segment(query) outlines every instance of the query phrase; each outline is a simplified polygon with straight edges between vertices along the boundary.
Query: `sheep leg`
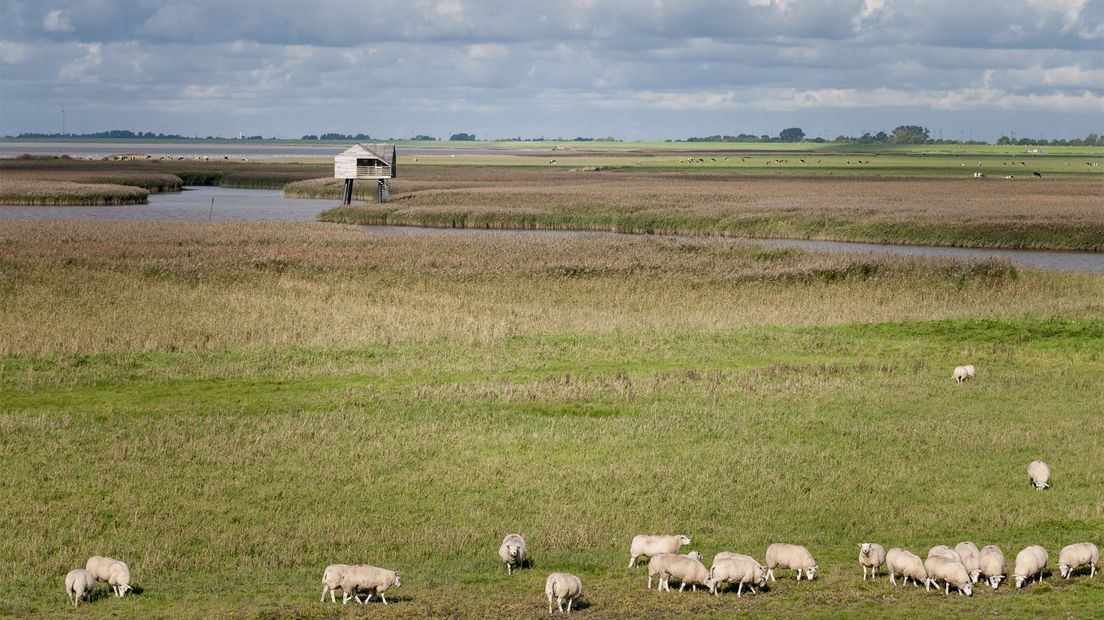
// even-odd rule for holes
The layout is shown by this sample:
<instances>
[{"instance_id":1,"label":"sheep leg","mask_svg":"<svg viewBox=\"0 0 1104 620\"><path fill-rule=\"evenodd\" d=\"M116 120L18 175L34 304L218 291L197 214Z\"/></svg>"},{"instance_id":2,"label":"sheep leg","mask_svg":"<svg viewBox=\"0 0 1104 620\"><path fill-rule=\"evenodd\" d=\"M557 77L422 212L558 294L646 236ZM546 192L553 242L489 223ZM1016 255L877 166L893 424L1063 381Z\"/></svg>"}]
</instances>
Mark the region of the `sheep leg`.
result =
<instances>
[{"instance_id":1,"label":"sheep leg","mask_svg":"<svg viewBox=\"0 0 1104 620\"><path fill-rule=\"evenodd\" d=\"M568 601L567 609L567 613L570 613L572 604L573 604L574 598L569 598Z\"/></svg>"},{"instance_id":2,"label":"sheep leg","mask_svg":"<svg viewBox=\"0 0 1104 620\"><path fill-rule=\"evenodd\" d=\"M796 570L797 574L797 578L796 576L797 581L800 581L801 579L802 572L800 568Z\"/></svg>"},{"instance_id":3,"label":"sheep leg","mask_svg":"<svg viewBox=\"0 0 1104 620\"><path fill-rule=\"evenodd\" d=\"M863 580L866 581L867 579L867 567L864 565L862 566L863 570Z\"/></svg>"},{"instance_id":4,"label":"sheep leg","mask_svg":"<svg viewBox=\"0 0 1104 620\"><path fill-rule=\"evenodd\" d=\"M552 615L553 611L552 602L553 597L552 593L547 595L548 599L548 609L549 615Z\"/></svg>"},{"instance_id":5,"label":"sheep leg","mask_svg":"<svg viewBox=\"0 0 1104 620\"><path fill-rule=\"evenodd\" d=\"M512 575L512 568L510 564L506 564L508 571L508 575Z\"/></svg>"},{"instance_id":6,"label":"sheep leg","mask_svg":"<svg viewBox=\"0 0 1104 620\"><path fill-rule=\"evenodd\" d=\"M679 591L682 592L684 591L685 583L686 582L681 582L680 585Z\"/></svg>"},{"instance_id":7,"label":"sheep leg","mask_svg":"<svg viewBox=\"0 0 1104 620\"><path fill-rule=\"evenodd\" d=\"M776 581L774 574L773 568L769 568L767 572L767 577L769 577L772 581Z\"/></svg>"},{"instance_id":8,"label":"sheep leg","mask_svg":"<svg viewBox=\"0 0 1104 620\"><path fill-rule=\"evenodd\" d=\"M388 603L386 600L385 593L382 593L381 591L380 596L382 601L384 605L388 605Z\"/></svg>"},{"instance_id":9,"label":"sheep leg","mask_svg":"<svg viewBox=\"0 0 1104 620\"><path fill-rule=\"evenodd\" d=\"M328 588L324 585L321 596L320 602L324 602L326 591L327 593Z\"/></svg>"},{"instance_id":10,"label":"sheep leg","mask_svg":"<svg viewBox=\"0 0 1104 620\"><path fill-rule=\"evenodd\" d=\"M634 555L632 555L630 561L628 565L628 569L633 567L638 556Z\"/></svg>"},{"instance_id":11,"label":"sheep leg","mask_svg":"<svg viewBox=\"0 0 1104 620\"><path fill-rule=\"evenodd\" d=\"M743 582L738 583L738 588L737 595L739 599L742 595L742 590Z\"/></svg>"},{"instance_id":12,"label":"sheep leg","mask_svg":"<svg viewBox=\"0 0 1104 620\"><path fill-rule=\"evenodd\" d=\"M558 608L561 614L564 613L563 602L563 597L557 597L557 600Z\"/></svg>"}]
</instances>

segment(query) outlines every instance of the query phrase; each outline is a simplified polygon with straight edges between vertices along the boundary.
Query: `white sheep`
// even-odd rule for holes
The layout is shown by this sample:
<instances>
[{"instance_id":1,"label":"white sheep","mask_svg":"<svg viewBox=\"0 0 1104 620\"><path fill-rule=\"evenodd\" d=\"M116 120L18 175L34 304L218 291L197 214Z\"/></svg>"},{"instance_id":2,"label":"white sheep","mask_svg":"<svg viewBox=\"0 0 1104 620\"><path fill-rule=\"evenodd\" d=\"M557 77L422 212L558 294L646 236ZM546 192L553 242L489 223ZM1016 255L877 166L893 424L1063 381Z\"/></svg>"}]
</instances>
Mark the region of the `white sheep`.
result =
<instances>
[{"instance_id":1,"label":"white sheep","mask_svg":"<svg viewBox=\"0 0 1104 620\"><path fill-rule=\"evenodd\" d=\"M636 535L632 540L630 548L631 557L628 567L633 568L638 557L643 556L649 557L660 554L677 554L680 548L691 543L690 539L684 535Z\"/></svg>"},{"instance_id":2,"label":"white sheep","mask_svg":"<svg viewBox=\"0 0 1104 620\"><path fill-rule=\"evenodd\" d=\"M871 578L876 580L878 567L884 563L886 553L884 547L875 543L860 543L859 562L863 569L863 576L864 582L867 578L867 569L871 568Z\"/></svg>"},{"instance_id":3,"label":"white sheep","mask_svg":"<svg viewBox=\"0 0 1104 620\"><path fill-rule=\"evenodd\" d=\"M348 566L343 572L338 585L343 591L343 604L347 604L350 597L358 603L365 603L371 601L374 595L378 594L385 605L388 604L384 593L392 586L401 587L401 576L397 572L373 566L358 564L359 565ZM356 594L360 589L368 592L366 599L362 602Z\"/></svg>"},{"instance_id":4,"label":"white sheep","mask_svg":"<svg viewBox=\"0 0 1104 620\"><path fill-rule=\"evenodd\" d=\"M1015 563L1014 576L1017 588L1021 588L1028 581L1031 576L1036 576L1036 582L1041 581L1043 568L1044 569L1048 561L1048 554L1044 547L1037 545L1030 545L1019 552L1016 557Z\"/></svg>"},{"instance_id":5,"label":"white sheep","mask_svg":"<svg viewBox=\"0 0 1104 620\"><path fill-rule=\"evenodd\" d=\"M979 567L981 574L985 575L993 590L997 589L1000 583L1005 577L1005 557L1001 549L995 545L987 545L980 550L979 557Z\"/></svg>"},{"instance_id":6,"label":"white sheep","mask_svg":"<svg viewBox=\"0 0 1104 620\"><path fill-rule=\"evenodd\" d=\"M516 567L520 567L524 565L527 552L526 542L520 534L513 533L506 536L499 548L498 553L500 558L505 564L508 570L508 574L512 574L512 568Z\"/></svg>"},{"instance_id":7,"label":"white sheep","mask_svg":"<svg viewBox=\"0 0 1104 620\"><path fill-rule=\"evenodd\" d=\"M86 569L75 569L68 572L65 578L65 584L67 595L75 607L79 606L79 600L90 595L97 582L96 576L90 571Z\"/></svg>"},{"instance_id":8,"label":"white sheep","mask_svg":"<svg viewBox=\"0 0 1104 620\"><path fill-rule=\"evenodd\" d=\"M979 580L980 572L979 559L980 561L980 549L971 541L964 541L957 544L954 549L959 554L962 563L967 570L971 578L971 582L976 584Z\"/></svg>"},{"instance_id":9,"label":"white sheep","mask_svg":"<svg viewBox=\"0 0 1104 620\"><path fill-rule=\"evenodd\" d=\"M683 591L686 585L692 585L692 591L696 591L696 586L701 585L712 592L713 582L710 576L710 572L699 559L680 555L670 556L659 575L660 581L660 589L670 591L670 580L674 579L680 582L679 592Z\"/></svg>"},{"instance_id":10,"label":"white sheep","mask_svg":"<svg viewBox=\"0 0 1104 620\"><path fill-rule=\"evenodd\" d=\"M663 579L661 575L663 574L670 558L679 557L679 554L658 554L649 558L648 569L648 589L651 589L653 577L659 576L660 581L659 588L662 589L663 585ZM701 553L696 550L682 556L694 559L700 561L703 557Z\"/></svg>"},{"instance_id":11,"label":"white sheep","mask_svg":"<svg viewBox=\"0 0 1104 620\"><path fill-rule=\"evenodd\" d=\"M945 545L936 545L930 549L927 555L928 558L939 555L946 557L962 564L962 557L959 552Z\"/></svg>"},{"instance_id":12,"label":"white sheep","mask_svg":"<svg viewBox=\"0 0 1104 620\"><path fill-rule=\"evenodd\" d=\"M1050 480L1050 469L1046 462L1036 460L1031 462L1028 467L1029 480L1037 490L1042 490L1050 487L1049 478Z\"/></svg>"},{"instance_id":13,"label":"white sheep","mask_svg":"<svg viewBox=\"0 0 1104 620\"><path fill-rule=\"evenodd\" d=\"M801 580L803 569L808 580L812 580L817 569L817 565L813 557L804 546L784 543L774 543L767 548L765 560L768 571L767 576L775 582L774 568L787 568L797 570L797 581Z\"/></svg>"},{"instance_id":14,"label":"white sheep","mask_svg":"<svg viewBox=\"0 0 1104 620\"><path fill-rule=\"evenodd\" d=\"M745 583L754 594L756 592L754 586L766 587L766 576L763 568L758 562L751 558L723 558L719 560L715 559L708 576L712 582L711 591L714 595L719 596L720 585L726 583L738 583L737 597L741 597L743 588Z\"/></svg>"},{"instance_id":15,"label":"white sheep","mask_svg":"<svg viewBox=\"0 0 1104 620\"><path fill-rule=\"evenodd\" d=\"M721 551L716 554L713 559L712 565L716 566L719 561L730 559L745 560L753 561L759 564L758 560L748 555L725 551Z\"/></svg>"},{"instance_id":16,"label":"white sheep","mask_svg":"<svg viewBox=\"0 0 1104 620\"><path fill-rule=\"evenodd\" d=\"M98 556L92 556L87 560L85 569L92 573L98 581L102 581L108 583L117 597L123 597L127 591L133 589L130 585L131 577L129 568L125 563L108 557Z\"/></svg>"},{"instance_id":17,"label":"white sheep","mask_svg":"<svg viewBox=\"0 0 1104 620\"><path fill-rule=\"evenodd\" d=\"M347 564L333 564L326 567L322 579L323 588L320 602L324 602L326 593L329 592L331 596L331 602L336 604L335 594L335 590L340 588L341 580L346 569L351 566Z\"/></svg>"},{"instance_id":18,"label":"white sheep","mask_svg":"<svg viewBox=\"0 0 1104 620\"><path fill-rule=\"evenodd\" d=\"M953 372L953 377L956 382L957 383L961 384L974 377L976 373L974 365L956 366Z\"/></svg>"},{"instance_id":19,"label":"white sheep","mask_svg":"<svg viewBox=\"0 0 1104 620\"><path fill-rule=\"evenodd\" d=\"M1099 548L1091 542L1082 542L1065 546L1060 552L1058 562L1059 573L1062 577L1068 579L1077 568L1086 565L1090 566L1090 577L1094 577L1100 555Z\"/></svg>"},{"instance_id":20,"label":"white sheep","mask_svg":"<svg viewBox=\"0 0 1104 620\"><path fill-rule=\"evenodd\" d=\"M568 573L556 572L549 575L546 581L545 591L548 601L549 614L553 614L552 605L553 597L557 600L560 613L570 613L573 602L582 595L582 581L576 576ZM567 598L567 611L565 612L563 603Z\"/></svg>"},{"instance_id":21,"label":"white sheep","mask_svg":"<svg viewBox=\"0 0 1104 620\"><path fill-rule=\"evenodd\" d=\"M886 564L891 583L896 586L896 575L900 574L903 578L903 582L907 584L911 578L915 586L924 583L927 590L928 575L923 562L918 556L906 550L899 548L891 548L886 555Z\"/></svg>"},{"instance_id":22,"label":"white sheep","mask_svg":"<svg viewBox=\"0 0 1104 620\"><path fill-rule=\"evenodd\" d=\"M945 555L938 554L929 557L924 564L928 575L929 583L937 587L939 579L945 582L945 594L949 594L949 590L952 585L956 587L961 595L972 596L972 588L969 575L965 567L960 561L956 561Z\"/></svg>"}]
</instances>

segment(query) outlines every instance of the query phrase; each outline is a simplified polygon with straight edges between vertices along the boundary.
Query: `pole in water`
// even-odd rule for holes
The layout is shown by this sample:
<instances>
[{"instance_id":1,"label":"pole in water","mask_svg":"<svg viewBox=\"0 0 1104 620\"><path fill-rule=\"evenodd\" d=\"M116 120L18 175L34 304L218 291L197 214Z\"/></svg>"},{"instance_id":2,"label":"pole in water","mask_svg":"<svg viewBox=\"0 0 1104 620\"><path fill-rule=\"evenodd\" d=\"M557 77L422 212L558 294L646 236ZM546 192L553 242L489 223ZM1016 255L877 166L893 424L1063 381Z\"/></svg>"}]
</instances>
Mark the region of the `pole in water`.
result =
<instances>
[{"instance_id":1,"label":"pole in water","mask_svg":"<svg viewBox=\"0 0 1104 620\"><path fill-rule=\"evenodd\" d=\"M211 200L209 214L208 222L210 223L212 219L213 215L213 210L215 199L212 195Z\"/></svg>"}]
</instances>

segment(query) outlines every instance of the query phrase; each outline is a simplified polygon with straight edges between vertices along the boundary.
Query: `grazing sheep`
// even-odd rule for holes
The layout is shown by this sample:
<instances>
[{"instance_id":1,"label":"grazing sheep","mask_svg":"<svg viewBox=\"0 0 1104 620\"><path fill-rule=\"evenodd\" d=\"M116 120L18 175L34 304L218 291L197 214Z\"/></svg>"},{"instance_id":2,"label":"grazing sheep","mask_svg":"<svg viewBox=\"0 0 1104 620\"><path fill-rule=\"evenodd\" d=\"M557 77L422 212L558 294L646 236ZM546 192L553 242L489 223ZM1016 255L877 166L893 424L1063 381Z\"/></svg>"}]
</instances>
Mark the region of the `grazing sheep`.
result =
<instances>
[{"instance_id":1,"label":"grazing sheep","mask_svg":"<svg viewBox=\"0 0 1104 620\"><path fill-rule=\"evenodd\" d=\"M1031 462L1028 467L1029 480L1037 490L1041 490L1049 488L1050 470L1046 462L1036 460Z\"/></svg>"},{"instance_id":2,"label":"grazing sheep","mask_svg":"<svg viewBox=\"0 0 1104 620\"><path fill-rule=\"evenodd\" d=\"M567 573L557 572L549 575L546 581L545 592L548 599L549 614L552 615L552 602L555 597L561 613L570 613L573 601L582 595L582 582L577 576ZM563 605L564 599L567 599L567 611L565 612Z\"/></svg>"},{"instance_id":3,"label":"grazing sheep","mask_svg":"<svg viewBox=\"0 0 1104 620\"><path fill-rule=\"evenodd\" d=\"M756 562L758 565L759 561L748 555L724 551L722 551L717 553L714 557L712 565L716 566L718 562L727 559L748 560Z\"/></svg>"},{"instance_id":4,"label":"grazing sheep","mask_svg":"<svg viewBox=\"0 0 1104 620\"><path fill-rule=\"evenodd\" d=\"M662 589L663 585L663 574L670 558L679 557L679 554L658 554L650 558L648 565L648 589L651 589L653 576L659 576L660 581L659 588ZM682 557L688 557L700 561L703 557L701 553L697 551L693 551L680 557Z\"/></svg>"},{"instance_id":5,"label":"grazing sheep","mask_svg":"<svg viewBox=\"0 0 1104 620\"><path fill-rule=\"evenodd\" d=\"M663 571L659 574L660 582L660 589L670 591L670 582L672 578L680 582L679 592L683 591L686 585L692 585L692 591L696 591L696 586L700 585L712 591L713 582L710 576L710 571L697 559L685 556L677 555L671 557L666 561Z\"/></svg>"},{"instance_id":6,"label":"grazing sheep","mask_svg":"<svg viewBox=\"0 0 1104 620\"><path fill-rule=\"evenodd\" d=\"M1099 548L1091 542L1083 542L1069 545L1063 548L1060 552L1058 562L1059 574L1067 580L1078 567L1090 565L1090 577L1094 577L1100 555Z\"/></svg>"},{"instance_id":7,"label":"grazing sheep","mask_svg":"<svg viewBox=\"0 0 1104 620\"><path fill-rule=\"evenodd\" d=\"M863 569L863 576L864 582L867 578L867 568L872 569L871 574L872 579L876 579L878 567L885 561L886 553L884 547L875 543L860 543L859 562Z\"/></svg>"},{"instance_id":8,"label":"grazing sheep","mask_svg":"<svg viewBox=\"0 0 1104 620\"><path fill-rule=\"evenodd\" d=\"M801 580L802 571L805 570L807 580L812 579L817 569L817 565L813 557L804 546L782 543L773 543L766 550L766 566L768 570L767 576L775 582L774 568L787 568L797 570L797 581Z\"/></svg>"},{"instance_id":9,"label":"grazing sheep","mask_svg":"<svg viewBox=\"0 0 1104 620\"><path fill-rule=\"evenodd\" d=\"M129 568L125 563L108 557L98 556L92 556L87 560L85 569L92 573L98 581L107 582L112 588L113 593L118 597L123 597L127 591L133 589L130 585L130 573Z\"/></svg>"},{"instance_id":10,"label":"grazing sheep","mask_svg":"<svg viewBox=\"0 0 1104 620\"><path fill-rule=\"evenodd\" d=\"M939 555L943 556L958 562L962 564L962 556L955 550L945 545L937 545L930 549L927 555L928 558Z\"/></svg>"},{"instance_id":11,"label":"grazing sheep","mask_svg":"<svg viewBox=\"0 0 1104 620\"><path fill-rule=\"evenodd\" d=\"M766 576L763 568L756 560L749 558L724 558L714 561L713 566L709 572L709 577L712 582L711 591L715 596L719 596L721 583L738 583L737 597L741 597L743 585L747 584L750 590L755 593L754 586L766 587Z\"/></svg>"},{"instance_id":12,"label":"grazing sheep","mask_svg":"<svg viewBox=\"0 0 1104 620\"><path fill-rule=\"evenodd\" d=\"M976 373L974 365L956 366L953 372L953 377L957 383L961 384L974 377Z\"/></svg>"},{"instance_id":13,"label":"grazing sheep","mask_svg":"<svg viewBox=\"0 0 1104 620\"><path fill-rule=\"evenodd\" d=\"M979 557L980 551L976 545L970 541L964 541L956 545L954 549L959 555L962 563L970 574L971 582L976 584L980 576Z\"/></svg>"},{"instance_id":14,"label":"grazing sheep","mask_svg":"<svg viewBox=\"0 0 1104 620\"><path fill-rule=\"evenodd\" d=\"M903 582L907 584L911 578L915 587L923 582L927 590L928 575L923 562L918 556L906 550L899 548L891 548L886 555L886 564L891 583L896 586L896 575L900 574L903 578Z\"/></svg>"},{"instance_id":15,"label":"grazing sheep","mask_svg":"<svg viewBox=\"0 0 1104 620\"><path fill-rule=\"evenodd\" d=\"M1036 582L1041 581L1043 568L1044 569L1048 561L1048 553L1044 548L1038 545L1030 545L1019 552L1016 557L1014 572L1014 576L1017 588L1021 588L1028 581L1031 576L1036 576Z\"/></svg>"},{"instance_id":16,"label":"grazing sheep","mask_svg":"<svg viewBox=\"0 0 1104 620\"><path fill-rule=\"evenodd\" d=\"M346 569L351 566L347 564L333 564L326 567L322 579L323 588L320 602L324 602L326 592L329 592L331 596L331 602L336 603L334 591L340 587L341 580Z\"/></svg>"},{"instance_id":17,"label":"grazing sheep","mask_svg":"<svg viewBox=\"0 0 1104 620\"><path fill-rule=\"evenodd\" d=\"M505 564L508 570L508 574L512 574L512 568L523 566L526 558L527 552L526 544L524 538L519 534L508 534L503 540L498 551L499 557Z\"/></svg>"},{"instance_id":18,"label":"grazing sheep","mask_svg":"<svg viewBox=\"0 0 1104 620\"><path fill-rule=\"evenodd\" d=\"M643 556L649 557L660 554L677 554L680 548L691 543L690 539L683 535L637 535L632 540L630 550L631 557L628 567L633 568L638 557Z\"/></svg>"},{"instance_id":19,"label":"grazing sheep","mask_svg":"<svg viewBox=\"0 0 1104 620\"><path fill-rule=\"evenodd\" d=\"M86 569L75 569L68 572L65 578L65 584L67 595L75 607L79 606L79 600L90 595L97 582L96 576L90 571Z\"/></svg>"},{"instance_id":20,"label":"grazing sheep","mask_svg":"<svg viewBox=\"0 0 1104 620\"><path fill-rule=\"evenodd\" d=\"M979 567L981 574L985 575L993 590L997 589L1000 583L1005 577L1005 557L1001 549L995 545L987 545L980 550L979 557Z\"/></svg>"},{"instance_id":21,"label":"grazing sheep","mask_svg":"<svg viewBox=\"0 0 1104 620\"><path fill-rule=\"evenodd\" d=\"M345 568L338 585L343 590L343 605L351 598L359 603L366 603L372 600L373 595L378 594L385 605L388 604L384 593L392 586L401 587L401 577L398 572L367 565L359 564ZM356 594L360 589L368 592L366 599L362 602Z\"/></svg>"},{"instance_id":22,"label":"grazing sheep","mask_svg":"<svg viewBox=\"0 0 1104 620\"><path fill-rule=\"evenodd\" d=\"M965 567L960 561L956 561L945 555L935 555L929 557L924 564L931 584L938 587L938 581L942 580L945 585L945 594L949 594L949 590L952 585L956 587L961 595L972 596L972 588L969 575Z\"/></svg>"}]
</instances>

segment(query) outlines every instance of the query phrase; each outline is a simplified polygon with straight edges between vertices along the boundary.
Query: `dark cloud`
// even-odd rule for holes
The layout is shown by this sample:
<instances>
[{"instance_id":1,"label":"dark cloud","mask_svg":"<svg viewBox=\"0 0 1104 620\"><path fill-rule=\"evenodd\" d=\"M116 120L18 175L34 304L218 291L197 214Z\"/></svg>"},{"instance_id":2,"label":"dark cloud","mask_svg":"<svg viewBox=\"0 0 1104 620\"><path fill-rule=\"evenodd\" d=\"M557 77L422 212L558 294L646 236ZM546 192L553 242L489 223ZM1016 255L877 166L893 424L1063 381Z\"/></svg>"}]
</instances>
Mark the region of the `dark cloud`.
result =
<instances>
[{"instance_id":1,"label":"dark cloud","mask_svg":"<svg viewBox=\"0 0 1104 620\"><path fill-rule=\"evenodd\" d=\"M963 125L983 117L1011 119L1045 110L1054 134L1069 125L1099 132L1104 114L1104 0L882 0L610 1L564 0L560 2L436 0L356 2L337 0L298 1L6 0L0 8L0 133L50 130L61 98L83 131L115 127L207 133L298 133L358 129L365 106L389 110L388 124L411 132L475 130L482 135L574 134L607 123L598 133L643 138L683 136L701 123L719 121L800 124L806 119L842 127L886 115L923 114L945 120L958 111ZM386 126L372 131L402 136ZM729 124L705 132L729 131ZM136 118L152 124L137 128Z\"/></svg>"}]
</instances>

